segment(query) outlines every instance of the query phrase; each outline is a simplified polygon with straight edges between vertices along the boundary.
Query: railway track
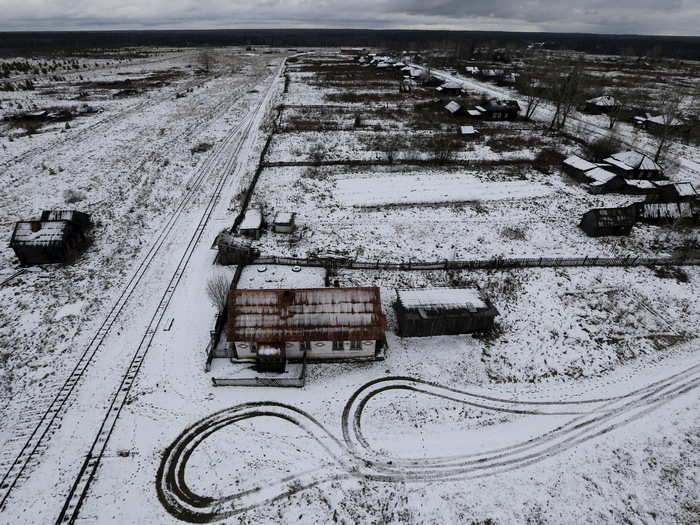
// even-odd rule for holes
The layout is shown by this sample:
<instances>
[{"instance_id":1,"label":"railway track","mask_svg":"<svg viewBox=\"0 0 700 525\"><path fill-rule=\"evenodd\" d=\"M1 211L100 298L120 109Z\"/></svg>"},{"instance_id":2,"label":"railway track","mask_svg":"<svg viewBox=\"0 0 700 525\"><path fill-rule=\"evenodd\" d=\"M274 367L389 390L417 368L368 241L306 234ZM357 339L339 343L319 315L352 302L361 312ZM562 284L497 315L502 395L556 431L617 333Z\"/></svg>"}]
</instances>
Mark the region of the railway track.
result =
<instances>
[{"instance_id":1,"label":"railway track","mask_svg":"<svg viewBox=\"0 0 700 525\"><path fill-rule=\"evenodd\" d=\"M274 89L283 67L284 62L273 77L267 91L256 106L237 127L235 135L239 138L232 152L223 147L219 152L226 157L221 168L222 173L195 230L190 237L189 242L178 263L176 270L172 275L137 349L134 354L117 390L113 395L108 409L90 450L84 460L79 473L72 486L57 520L56 524L73 524L76 520L103 455L122 409L126 403L131 388L140 370L147 353L151 346L169 304L218 202L223 189L236 170L239 154L246 149L250 138L250 132L258 122L261 113L268 105L274 93Z\"/></svg>"},{"instance_id":2,"label":"railway track","mask_svg":"<svg viewBox=\"0 0 700 525\"><path fill-rule=\"evenodd\" d=\"M295 407L280 403L248 403L220 411L190 426L166 449L156 477L157 492L160 501L169 513L180 520L196 523L214 522L265 505L325 482L353 477L385 482L431 482L483 478L535 464L640 419L665 404L700 387L700 362L680 372L620 396L572 401L526 401L500 398L449 387L410 377L392 377L371 381L360 388L351 396L343 411L342 420L343 440L338 439L311 415ZM475 407L527 417L553 417L552 429L534 437L506 447L450 457L416 458L402 458L390 457L372 450L361 429L363 410L371 399L389 390L409 391ZM218 498L194 493L187 485L185 477L187 462L200 444L212 434L241 421L250 420L259 417L275 417L292 424L307 433L325 450L327 457L322 467L294 474ZM564 423L560 423L562 417L568 418Z\"/></svg>"},{"instance_id":3,"label":"railway track","mask_svg":"<svg viewBox=\"0 0 700 525\"><path fill-rule=\"evenodd\" d=\"M112 399L96 440L81 469L79 478L73 486L58 522L70 524L74 521L87 489L101 458L98 445L106 446L107 440L100 439L110 434L128 393L157 329L159 323L192 254L194 247L201 237L226 182L231 176L237 155L245 142L246 135L256 120L257 114L269 100L279 75L279 71L272 78L271 86L253 110L238 125L234 127L214 152L205 160L184 196L164 223L156 237L102 323L79 358L69 376L56 393L29 434L24 444L0 482L0 510L5 506L11 494L45 444L46 439L53 433L78 383L84 376L93 359L102 346L113 325L125 309L126 305L182 216L199 193L207 179L216 172L221 173L200 221L190 239L187 249L170 281L137 351L121 381L119 389ZM233 147L234 155L230 155Z\"/></svg>"}]
</instances>

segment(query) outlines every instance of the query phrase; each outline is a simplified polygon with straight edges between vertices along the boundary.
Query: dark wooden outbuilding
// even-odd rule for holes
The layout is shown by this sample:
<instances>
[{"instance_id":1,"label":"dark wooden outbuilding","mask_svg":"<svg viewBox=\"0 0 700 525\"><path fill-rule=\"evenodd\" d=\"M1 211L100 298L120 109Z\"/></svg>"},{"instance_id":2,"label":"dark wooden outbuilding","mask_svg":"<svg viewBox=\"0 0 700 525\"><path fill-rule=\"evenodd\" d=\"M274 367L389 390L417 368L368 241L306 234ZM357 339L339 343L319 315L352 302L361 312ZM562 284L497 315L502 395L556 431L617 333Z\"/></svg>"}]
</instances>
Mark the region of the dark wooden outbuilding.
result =
<instances>
[{"instance_id":1,"label":"dark wooden outbuilding","mask_svg":"<svg viewBox=\"0 0 700 525\"><path fill-rule=\"evenodd\" d=\"M562 163L562 171L576 180L580 182L589 182L589 179L585 173L598 167L597 165L575 155L565 159Z\"/></svg>"},{"instance_id":2,"label":"dark wooden outbuilding","mask_svg":"<svg viewBox=\"0 0 700 525\"><path fill-rule=\"evenodd\" d=\"M660 187L658 193L646 199L651 202L663 202L668 203L697 201L699 197L698 193L690 181L681 183L668 184Z\"/></svg>"},{"instance_id":3,"label":"dark wooden outbuilding","mask_svg":"<svg viewBox=\"0 0 700 525\"><path fill-rule=\"evenodd\" d=\"M635 211L633 207L625 208L603 208L590 210L583 215L579 226L590 236L600 236L629 235L636 219L635 215Z\"/></svg>"},{"instance_id":4,"label":"dark wooden outbuilding","mask_svg":"<svg viewBox=\"0 0 700 525\"><path fill-rule=\"evenodd\" d=\"M484 118L491 120L515 120L518 116L521 108L516 100L503 100L494 98L481 105L485 111L484 112Z\"/></svg>"},{"instance_id":5,"label":"dark wooden outbuilding","mask_svg":"<svg viewBox=\"0 0 700 525\"><path fill-rule=\"evenodd\" d=\"M633 179L656 180L664 178L663 168L649 157L641 153L634 151L624 151L613 155L604 159L605 169L620 175L628 179Z\"/></svg>"},{"instance_id":6,"label":"dark wooden outbuilding","mask_svg":"<svg viewBox=\"0 0 700 525\"><path fill-rule=\"evenodd\" d=\"M44 211L39 220L17 222L12 235L10 245L23 266L71 262L87 244L86 232L91 225L90 216L80 212L69 210L58 210L56 211Z\"/></svg>"},{"instance_id":7,"label":"dark wooden outbuilding","mask_svg":"<svg viewBox=\"0 0 700 525\"><path fill-rule=\"evenodd\" d=\"M397 300L394 305L397 315L400 337L427 337L441 335L454 335L485 331L493 327L494 319L498 314L497 310L478 288L433 288L421 289L397 290Z\"/></svg>"}]
</instances>

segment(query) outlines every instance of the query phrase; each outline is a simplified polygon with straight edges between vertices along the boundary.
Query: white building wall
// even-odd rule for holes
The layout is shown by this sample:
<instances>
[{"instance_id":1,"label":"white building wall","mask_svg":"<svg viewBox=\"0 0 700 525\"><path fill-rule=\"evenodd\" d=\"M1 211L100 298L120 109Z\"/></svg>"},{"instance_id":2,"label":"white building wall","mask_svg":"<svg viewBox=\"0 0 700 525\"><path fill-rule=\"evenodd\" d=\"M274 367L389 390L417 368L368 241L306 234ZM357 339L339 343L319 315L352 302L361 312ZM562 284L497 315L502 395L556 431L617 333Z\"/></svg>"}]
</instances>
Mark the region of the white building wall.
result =
<instances>
[{"instance_id":1,"label":"white building wall","mask_svg":"<svg viewBox=\"0 0 700 525\"><path fill-rule=\"evenodd\" d=\"M350 341L343 341L343 350L333 350L333 342L329 341L317 341L311 342L307 355L307 359L326 359L331 360L336 359L363 358L374 357L377 349L377 342L373 340L366 340L361 342L360 349L356 350L351 349L352 345ZM254 358L257 356L255 343L243 342L234 342L238 357L242 359ZM301 346L299 342L288 342L286 345L286 354L288 359L301 359L303 354L300 349Z\"/></svg>"}]
</instances>

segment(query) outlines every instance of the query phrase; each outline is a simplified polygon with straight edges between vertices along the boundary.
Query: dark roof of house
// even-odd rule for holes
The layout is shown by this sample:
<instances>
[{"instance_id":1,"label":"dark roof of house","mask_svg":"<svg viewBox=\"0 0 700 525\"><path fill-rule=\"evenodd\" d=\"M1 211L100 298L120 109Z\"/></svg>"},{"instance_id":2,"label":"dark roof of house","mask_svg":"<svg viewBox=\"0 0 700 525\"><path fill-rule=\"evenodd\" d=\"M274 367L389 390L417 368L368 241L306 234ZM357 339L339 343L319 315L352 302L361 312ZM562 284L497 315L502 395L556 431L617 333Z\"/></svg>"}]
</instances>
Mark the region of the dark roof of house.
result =
<instances>
[{"instance_id":1,"label":"dark roof of house","mask_svg":"<svg viewBox=\"0 0 700 525\"><path fill-rule=\"evenodd\" d=\"M584 218L586 215L593 214L596 218L598 227L615 227L632 223L634 223L634 210L627 208L601 208L590 210L584 214Z\"/></svg>"},{"instance_id":2,"label":"dark roof of house","mask_svg":"<svg viewBox=\"0 0 700 525\"><path fill-rule=\"evenodd\" d=\"M386 321L382 312L379 288L375 287L358 288L282 289L242 290L231 290L229 298L227 334L230 341L248 341L264 343L299 341L376 340L383 339L386 328Z\"/></svg>"}]
</instances>

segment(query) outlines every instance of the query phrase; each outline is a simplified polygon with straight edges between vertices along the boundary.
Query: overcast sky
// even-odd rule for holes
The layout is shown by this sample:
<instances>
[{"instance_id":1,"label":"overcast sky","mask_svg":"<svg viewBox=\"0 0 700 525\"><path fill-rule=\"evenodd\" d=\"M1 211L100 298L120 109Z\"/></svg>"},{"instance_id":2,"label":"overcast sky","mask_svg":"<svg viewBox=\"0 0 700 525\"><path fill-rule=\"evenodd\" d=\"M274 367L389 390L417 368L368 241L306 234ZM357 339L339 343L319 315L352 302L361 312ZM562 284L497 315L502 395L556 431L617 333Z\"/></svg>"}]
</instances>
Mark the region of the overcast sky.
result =
<instances>
[{"instance_id":1,"label":"overcast sky","mask_svg":"<svg viewBox=\"0 0 700 525\"><path fill-rule=\"evenodd\" d=\"M0 0L0 30L149 29L190 28L194 29L295 27L362 28L379 29L383 28L577 32L679 35L700 35L700 0L395 0L92 0Z\"/></svg>"}]
</instances>

